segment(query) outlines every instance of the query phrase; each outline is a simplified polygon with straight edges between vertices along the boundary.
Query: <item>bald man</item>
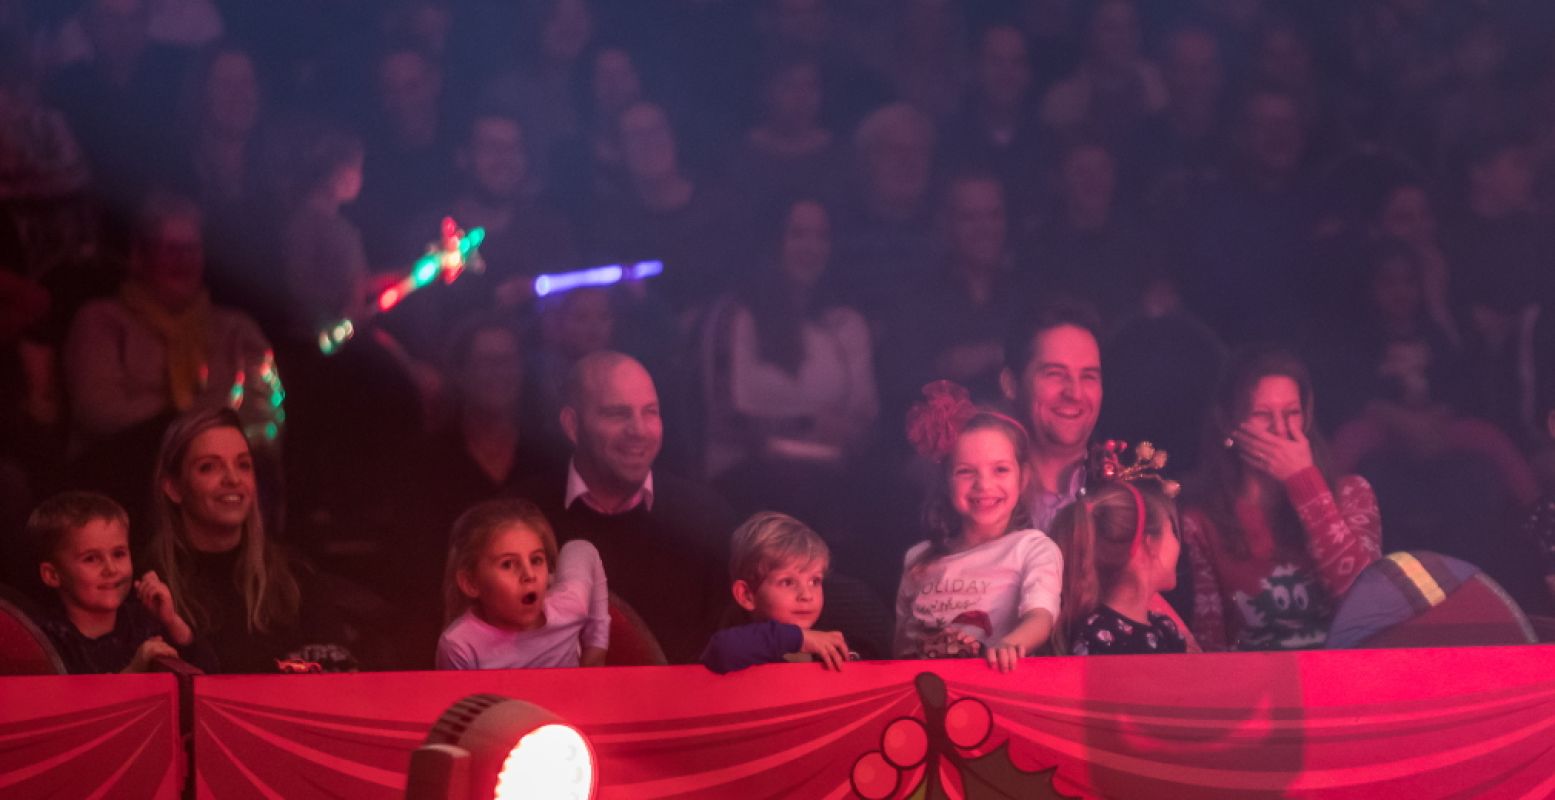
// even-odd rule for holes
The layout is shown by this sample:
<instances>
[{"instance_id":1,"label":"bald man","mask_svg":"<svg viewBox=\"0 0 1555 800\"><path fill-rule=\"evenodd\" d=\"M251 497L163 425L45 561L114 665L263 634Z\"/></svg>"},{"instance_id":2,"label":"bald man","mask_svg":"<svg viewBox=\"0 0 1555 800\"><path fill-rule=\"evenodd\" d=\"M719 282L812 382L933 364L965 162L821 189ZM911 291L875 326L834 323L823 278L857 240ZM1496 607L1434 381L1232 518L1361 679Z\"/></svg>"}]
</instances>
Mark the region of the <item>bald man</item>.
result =
<instances>
[{"instance_id":1,"label":"bald man","mask_svg":"<svg viewBox=\"0 0 1555 800\"><path fill-rule=\"evenodd\" d=\"M731 510L722 500L701 485L652 469L662 444L663 430L658 394L651 375L637 360L617 352L603 350L580 359L569 375L559 422L573 449L566 477L531 486L524 496L537 502L555 527L560 541L587 539L600 551L610 589L632 606L654 632L672 663L694 663L711 633L725 601L724 543L736 524Z\"/></svg>"}]
</instances>

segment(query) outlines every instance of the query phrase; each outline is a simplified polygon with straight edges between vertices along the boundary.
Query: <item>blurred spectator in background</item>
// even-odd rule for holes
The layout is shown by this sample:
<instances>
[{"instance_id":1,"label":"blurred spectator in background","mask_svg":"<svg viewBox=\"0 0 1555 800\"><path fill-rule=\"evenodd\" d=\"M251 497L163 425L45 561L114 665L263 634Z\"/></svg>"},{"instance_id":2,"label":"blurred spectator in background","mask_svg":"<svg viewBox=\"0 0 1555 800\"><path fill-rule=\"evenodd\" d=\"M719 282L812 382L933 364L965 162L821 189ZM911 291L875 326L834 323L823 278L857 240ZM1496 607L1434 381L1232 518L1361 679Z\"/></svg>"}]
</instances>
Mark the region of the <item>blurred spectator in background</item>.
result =
<instances>
[{"instance_id":1,"label":"blurred spectator in background","mask_svg":"<svg viewBox=\"0 0 1555 800\"><path fill-rule=\"evenodd\" d=\"M1449 293L1453 284L1452 271L1439 241L1437 218L1434 201L1423 182L1404 181L1389 188L1384 195L1382 206L1376 212L1373 223L1373 237L1394 240L1409 249L1419 264L1420 272L1422 311L1454 347L1462 347L1462 330L1452 298Z\"/></svg>"},{"instance_id":2,"label":"blurred spectator in background","mask_svg":"<svg viewBox=\"0 0 1555 800\"><path fill-rule=\"evenodd\" d=\"M1078 0L1022 0L1017 7L1014 19L1030 41L1036 91L1042 93L1059 80L1071 74L1080 62L1083 46L1081 31L1084 19Z\"/></svg>"},{"instance_id":3,"label":"blurred spectator in background","mask_svg":"<svg viewBox=\"0 0 1555 800\"><path fill-rule=\"evenodd\" d=\"M788 57L768 65L761 81L759 120L746 133L727 168L730 183L739 193L761 205L770 198L814 195L834 202L843 196L848 167L847 153L820 119L824 93L820 64L809 57Z\"/></svg>"},{"instance_id":4,"label":"blurred spectator in background","mask_svg":"<svg viewBox=\"0 0 1555 800\"><path fill-rule=\"evenodd\" d=\"M1306 131L1309 157L1331 157L1339 146L1347 141L1348 132L1343 130L1344 124L1331 104L1332 99L1320 82L1314 52L1306 30L1290 19L1273 19L1264 24L1256 39L1250 84L1254 86L1265 86L1287 94L1296 101Z\"/></svg>"},{"instance_id":5,"label":"blurred spectator in background","mask_svg":"<svg viewBox=\"0 0 1555 800\"><path fill-rule=\"evenodd\" d=\"M1146 202L1163 205L1178 203L1217 176L1227 145L1225 90L1226 76L1219 42L1208 29L1186 25L1168 34L1163 50L1162 73L1168 92L1168 103L1161 112L1143 121L1128 151L1137 161L1137 187L1143 191Z\"/></svg>"},{"instance_id":6,"label":"blurred spectator in background","mask_svg":"<svg viewBox=\"0 0 1555 800\"><path fill-rule=\"evenodd\" d=\"M375 264L397 263L407 256L392 249L401 233L430 202L446 202L451 191L451 127L444 103L444 78L441 64L425 52L407 44L385 48L375 61L374 86L378 120L365 142L365 176L359 202L352 210L352 217L362 229L369 259Z\"/></svg>"},{"instance_id":7,"label":"blurred spectator in background","mask_svg":"<svg viewBox=\"0 0 1555 800\"><path fill-rule=\"evenodd\" d=\"M291 333L301 340L311 342L315 332L341 318L362 318L367 307L367 291L370 269L360 229L341 214L342 207L356 200L363 186L365 169L362 143L356 136L339 130L319 129L304 143L292 166L297 176L293 186L296 194L290 199L294 206L282 229L283 277L292 312Z\"/></svg>"},{"instance_id":8,"label":"blurred spectator in background","mask_svg":"<svg viewBox=\"0 0 1555 800\"><path fill-rule=\"evenodd\" d=\"M70 126L59 111L41 103L34 69L19 52L0 56L0 132L0 199L8 203L24 199L56 198L79 191L88 185L90 173Z\"/></svg>"},{"instance_id":9,"label":"blurred spectator in background","mask_svg":"<svg viewBox=\"0 0 1555 800\"><path fill-rule=\"evenodd\" d=\"M1535 308L1555 301L1555 279L1549 267L1555 239L1548 214L1538 206L1533 192L1536 176L1535 151L1518 139L1497 139L1478 145L1466 163L1467 205L1445 225L1444 251L1462 279L1455 287L1455 299L1467 306L1465 337L1469 353L1483 382L1478 387L1468 409L1522 438L1532 424L1518 404L1517 351Z\"/></svg>"},{"instance_id":10,"label":"blurred spectator in background","mask_svg":"<svg viewBox=\"0 0 1555 800\"><path fill-rule=\"evenodd\" d=\"M924 113L905 103L894 103L875 110L859 124L853 140L858 166L858 181L847 204L838 212L834 225L838 288L842 296L878 324L901 287L927 278L932 268L931 183L937 134L933 121Z\"/></svg>"},{"instance_id":11,"label":"blurred spectator in background","mask_svg":"<svg viewBox=\"0 0 1555 800\"><path fill-rule=\"evenodd\" d=\"M1370 273L1369 302L1358 308L1352 323L1335 331L1329 347L1336 396L1331 407L1350 416L1333 434L1333 468L1363 474L1372 483L1390 523L1383 539L1386 550L1429 550L1465 559L1485 569L1525 605L1543 598L1539 577L1527 570L1532 558L1524 541L1514 535L1517 514L1531 505L1539 492L1536 478L1511 438L1498 427L1463 411L1473 369L1427 312L1422 264L1414 248L1384 240L1377 248Z\"/></svg>"},{"instance_id":12,"label":"blurred spectator in background","mask_svg":"<svg viewBox=\"0 0 1555 800\"><path fill-rule=\"evenodd\" d=\"M110 203L126 209L159 176L155 170L168 160L171 149L169 120L174 119L180 83L188 56L182 51L152 42L149 37L149 13L144 0L92 0L82 9L82 26L94 54L92 59L60 70L50 83L48 97L64 112L94 167L97 186Z\"/></svg>"},{"instance_id":13,"label":"blurred spectator in background","mask_svg":"<svg viewBox=\"0 0 1555 800\"><path fill-rule=\"evenodd\" d=\"M1186 305L1232 343L1277 338L1296 330L1301 310L1291 300L1309 267L1307 259L1316 212L1303 171L1307 136L1298 101L1288 93L1274 88L1257 88L1243 100L1231 167L1223 179L1204 188L1185 219L1168 223L1175 234L1186 238L1179 275Z\"/></svg>"},{"instance_id":14,"label":"blurred spectator in background","mask_svg":"<svg viewBox=\"0 0 1555 800\"><path fill-rule=\"evenodd\" d=\"M1452 41L1443 42L1447 73L1427 91L1410 97L1411 105L1401 110L1400 138L1423 162L1438 170L1446 170L1471 147L1490 138L1511 136L1524 131L1528 116L1527 97L1506 79L1511 55L1502 22L1489 15L1456 21L1463 26L1452 33Z\"/></svg>"},{"instance_id":15,"label":"blurred spectator in background","mask_svg":"<svg viewBox=\"0 0 1555 800\"><path fill-rule=\"evenodd\" d=\"M266 106L255 62L248 50L232 44L222 44L200 54L185 76L180 112L180 155L178 183L203 206L210 251L209 281L216 300L240 306L268 325L273 323L281 303L273 272L280 253L274 244L281 220L270 210L272 203L260 178L259 127Z\"/></svg>"},{"instance_id":16,"label":"blurred spectator in background","mask_svg":"<svg viewBox=\"0 0 1555 800\"><path fill-rule=\"evenodd\" d=\"M966 81L967 61L966 47L967 33L962 4L949 0L905 0L897 5L896 39L890 73L896 97L938 118L949 117L959 106Z\"/></svg>"},{"instance_id":17,"label":"blurred spectator in background","mask_svg":"<svg viewBox=\"0 0 1555 800\"><path fill-rule=\"evenodd\" d=\"M59 111L40 102L36 72L20 51L0 55L0 320L0 340L15 348L14 359L5 358L0 367L17 393L7 398L35 422L51 427L62 421L57 350L72 315L87 298L111 292L118 278L112 261L100 250L97 207L91 196L91 171L68 122Z\"/></svg>"},{"instance_id":18,"label":"blurred spectator in background","mask_svg":"<svg viewBox=\"0 0 1555 800\"><path fill-rule=\"evenodd\" d=\"M248 315L212 304L203 279L205 263L201 210L185 198L157 193L147 198L139 209L127 276L117 296L90 302L74 317L62 356L76 455L73 482L109 494L130 510L144 509L141 482L134 476L148 469L159 437L172 415L196 407L227 405L236 387L256 383L271 346ZM275 409L244 402L249 422L268 422Z\"/></svg>"},{"instance_id":19,"label":"blurred spectator in background","mask_svg":"<svg viewBox=\"0 0 1555 800\"><path fill-rule=\"evenodd\" d=\"M369 291L376 279L371 275L360 231L340 212L361 190L363 178L362 145L354 135L327 127L302 131L299 152L293 156L293 204L280 244L288 309L287 322L278 339L292 403L289 412L295 435L287 456L294 487L292 512L309 520L307 542L327 550L335 534L356 538L394 524L393 508L381 502L381 488L405 453L405 448L438 413L443 389L443 378L431 364L413 355L382 325L371 319ZM345 318L353 321L354 335L337 352L321 353L317 335ZM341 452L354 453L351 471L339 469Z\"/></svg>"},{"instance_id":20,"label":"blurred spectator in background","mask_svg":"<svg viewBox=\"0 0 1555 800\"><path fill-rule=\"evenodd\" d=\"M1094 6L1088 23L1085 55L1076 70L1051 88L1043 100L1041 113L1044 124L1058 132L1102 137L1115 145L1131 133L1134 126L1166 107L1168 100L1167 88L1157 67L1143 57L1141 25L1138 10L1132 0L1103 0Z\"/></svg>"},{"instance_id":21,"label":"blurred spectator in background","mask_svg":"<svg viewBox=\"0 0 1555 800\"><path fill-rule=\"evenodd\" d=\"M665 272L649 289L662 294L682 317L683 325L719 292L729 287L741 277L730 272L734 244L738 241L727 195L713 184L693 178L682 166L676 132L663 108L650 102L640 102L626 109L619 117L618 130L627 180L625 190L602 198L596 215L594 245L605 263L638 260L663 260Z\"/></svg>"},{"instance_id":22,"label":"blurred spectator in background","mask_svg":"<svg viewBox=\"0 0 1555 800\"><path fill-rule=\"evenodd\" d=\"M736 297L725 327L710 329L708 335L724 340L703 343L715 364L704 364L710 386L707 456L708 474L718 476L737 513L764 508L782 508L804 513L831 532L839 530L838 515L851 505L841 479L867 441L879 410L870 330L861 313L842 304L830 290L827 274L832 253L830 220L826 207L815 200L799 200L783 209L765 266Z\"/></svg>"},{"instance_id":23,"label":"blurred spectator in background","mask_svg":"<svg viewBox=\"0 0 1555 800\"><path fill-rule=\"evenodd\" d=\"M1346 422L1366 412L1368 405L1379 400L1421 410L1443 404L1462 409L1464 401L1452 379L1469 370L1450 331L1437 322L1427 301L1426 263L1418 250L1398 240L1384 238L1373 243L1362 281L1356 281L1351 305L1339 313L1344 321L1337 320L1322 337L1323 363L1325 407L1336 422Z\"/></svg>"},{"instance_id":24,"label":"blurred spectator in background","mask_svg":"<svg viewBox=\"0 0 1555 800\"><path fill-rule=\"evenodd\" d=\"M499 306L510 307L529 293L524 283L542 271L575 268L577 252L570 227L562 217L540 202L531 167L535 163L526 127L520 118L510 112L490 110L476 112L469 126L467 139L457 153L457 162L463 181L462 191L453 197L448 213L465 229L486 228L486 271L468 286L477 294L490 295ZM424 209L428 235L437 232L432 220L441 216L433 208Z\"/></svg>"},{"instance_id":25,"label":"blurred spectator in background","mask_svg":"<svg viewBox=\"0 0 1555 800\"><path fill-rule=\"evenodd\" d=\"M1029 282L1018 272L1010 245L1008 214L1003 183L991 173L971 172L951 177L943 193L938 228L943 238L943 257L937 273L923 281L907 285L891 333L891 360L885 365L896 397L910 397L911 388L943 377L968 388L975 402L991 402L999 396L998 375L1003 362L1003 338L1013 322L1033 304Z\"/></svg>"},{"instance_id":26,"label":"blurred spectator in background","mask_svg":"<svg viewBox=\"0 0 1555 800\"><path fill-rule=\"evenodd\" d=\"M884 63L870 69L855 46L855 38L866 33L849 30L838 24L838 0L763 0L756 12L756 28L760 44L756 54L761 58L789 55L802 55L815 60L821 65L822 85L831 88L824 97L823 116L842 130L856 124L865 114L892 99L894 95L883 75L888 69ZM875 17L872 21L884 29L885 18Z\"/></svg>"},{"instance_id":27,"label":"blurred spectator in background","mask_svg":"<svg viewBox=\"0 0 1555 800\"><path fill-rule=\"evenodd\" d=\"M145 0L146 32L147 39L155 44L188 48L196 48L210 44L222 36L224 28L218 5L210 0ZM97 58L96 42L89 33L88 12L84 11L72 15L65 20L52 44L51 61L57 65L69 65Z\"/></svg>"},{"instance_id":28,"label":"blurred spectator in background","mask_svg":"<svg viewBox=\"0 0 1555 800\"><path fill-rule=\"evenodd\" d=\"M961 110L947 121L947 130L940 143L943 161L952 168L976 167L990 170L1003 177L1011 185L1011 206L1015 217L1020 218L1031 208L1036 180L1040 150L1038 121L1035 112L1031 54L1026 37L1019 28L1005 24L995 24L986 28L978 38L974 56L971 86Z\"/></svg>"},{"instance_id":29,"label":"blurred spectator in background","mask_svg":"<svg viewBox=\"0 0 1555 800\"><path fill-rule=\"evenodd\" d=\"M516 310L532 298L534 277L542 272L556 272L581 267L572 229L564 217L535 195L530 169L532 162L522 122L512 112L490 109L476 111L455 157L461 180L453 198L423 207L412 227L397 234L402 261L407 264L439 237L442 219L450 216L464 230L486 229L481 251L484 270L464 273L453 285L408 297L389 323L405 346L422 359L438 359L449 329L470 316L494 309Z\"/></svg>"},{"instance_id":30,"label":"blurred spectator in background","mask_svg":"<svg viewBox=\"0 0 1555 800\"><path fill-rule=\"evenodd\" d=\"M446 554L443 538L459 514L476 503L507 494L525 481L559 465L566 453L544 451L538 438L523 429L525 362L523 337L517 327L498 316L471 318L452 332L445 362L451 390L449 419L425 439L410 462L415 472L407 487L434 512L421 535L432 537L436 545L427 554ZM441 573L433 569L433 585Z\"/></svg>"},{"instance_id":31,"label":"blurred spectator in background","mask_svg":"<svg viewBox=\"0 0 1555 800\"><path fill-rule=\"evenodd\" d=\"M1096 141L1081 141L1067 148L1058 160L1057 207L1041 228L1032 247L1035 279L1043 295L1061 294L1082 298L1101 312L1104 331L1114 330L1133 312L1143 296L1148 281L1163 277L1164 266L1159 245L1148 235L1132 209L1119 207L1119 167L1113 153Z\"/></svg>"},{"instance_id":32,"label":"blurred spectator in background","mask_svg":"<svg viewBox=\"0 0 1555 800\"><path fill-rule=\"evenodd\" d=\"M183 126L186 180L199 199L209 204L234 204L250 198L255 188L252 144L263 112L263 98L255 62L246 49L233 45L222 45L203 53L200 60L191 65L181 98L180 121Z\"/></svg>"},{"instance_id":33,"label":"blurred spectator in background","mask_svg":"<svg viewBox=\"0 0 1555 800\"><path fill-rule=\"evenodd\" d=\"M393 0L379 18L380 37L386 41L404 41L412 44L437 59L443 59L448 56L449 46L453 32L454 13L449 0Z\"/></svg>"},{"instance_id":34,"label":"blurred spectator in background","mask_svg":"<svg viewBox=\"0 0 1555 800\"><path fill-rule=\"evenodd\" d=\"M518 28L520 39L513 51L518 61L497 74L483 86L477 104L514 109L524 120L528 143L534 159L532 173L539 187L549 180L549 158L558 144L579 136L585 114L576 87L585 80L586 71L597 68L591 61L589 48L596 37L595 13L589 0L542 0L522 5Z\"/></svg>"},{"instance_id":35,"label":"blurred spectator in background","mask_svg":"<svg viewBox=\"0 0 1555 800\"><path fill-rule=\"evenodd\" d=\"M621 113L646 97L643 77L633 54L623 47L606 45L595 50L589 61L589 70L579 77L580 128L576 137L559 141L549 153L531 150L532 158L549 160L549 179L543 188L544 194L554 200L571 218L574 230L587 230L595 196L605 186L621 187L625 181L618 124Z\"/></svg>"}]
</instances>

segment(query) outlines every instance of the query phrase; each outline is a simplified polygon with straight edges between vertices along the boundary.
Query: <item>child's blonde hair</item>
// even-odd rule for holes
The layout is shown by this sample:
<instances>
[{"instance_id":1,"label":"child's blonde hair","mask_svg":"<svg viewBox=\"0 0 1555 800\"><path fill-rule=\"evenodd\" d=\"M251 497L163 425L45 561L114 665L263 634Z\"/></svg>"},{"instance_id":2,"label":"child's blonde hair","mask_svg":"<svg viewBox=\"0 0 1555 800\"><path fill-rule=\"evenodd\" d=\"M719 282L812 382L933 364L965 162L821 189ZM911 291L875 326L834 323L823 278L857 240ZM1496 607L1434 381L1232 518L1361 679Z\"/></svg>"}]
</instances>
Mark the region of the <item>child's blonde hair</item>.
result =
<instances>
[{"instance_id":1,"label":"child's blonde hair","mask_svg":"<svg viewBox=\"0 0 1555 800\"><path fill-rule=\"evenodd\" d=\"M1105 484L1062 510L1055 519L1052 536L1063 554L1064 569L1061 612L1050 640L1056 652L1067 655L1070 642L1078 627L1101 604L1103 595L1117 582L1133 555L1140 511L1143 503L1144 525L1137 538L1158 544L1169 523L1176 529L1177 515L1175 504L1154 481L1116 482Z\"/></svg>"},{"instance_id":2,"label":"child's blonde hair","mask_svg":"<svg viewBox=\"0 0 1555 800\"><path fill-rule=\"evenodd\" d=\"M765 511L756 513L739 526L732 535L731 546L730 575L732 581L743 581L753 590L758 589L769 574L791 563L807 564L817 560L829 561L829 548L817 533L804 523L790 516L777 512Z\"/></svg>"},{"instance_id":3,"label":"child's blonde hair","mask_svg":"<svg viewBox=\"0 0 1555 800\"><path fill-rule=\"evenodd\" d=\"M467 510L455 522L452 530L443 586L446 625L469 609L474 602L458 587L459 572L473 572L480 554L497 534L515 525L522 525L539 536L545 552L548 567L554 570L559 549L553 529L544 515L533 502L517 499L501 499L483 502Z\"/></svg>"}]
</instances>

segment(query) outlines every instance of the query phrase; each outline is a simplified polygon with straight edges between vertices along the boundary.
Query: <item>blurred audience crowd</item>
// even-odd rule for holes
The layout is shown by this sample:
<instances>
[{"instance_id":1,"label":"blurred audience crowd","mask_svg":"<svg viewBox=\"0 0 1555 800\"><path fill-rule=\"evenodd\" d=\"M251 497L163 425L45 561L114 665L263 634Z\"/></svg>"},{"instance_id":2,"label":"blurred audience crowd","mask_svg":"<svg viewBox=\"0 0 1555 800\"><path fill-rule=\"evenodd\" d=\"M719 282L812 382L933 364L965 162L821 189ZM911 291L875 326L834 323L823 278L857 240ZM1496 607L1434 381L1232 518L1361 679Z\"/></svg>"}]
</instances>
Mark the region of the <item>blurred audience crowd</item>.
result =
<instances>
[{"instance_id":1,"label":"blurred audience crowd","mask_svg":"<svg viewBox=\"0 0 1555 800\"><path fill-rule=\"evenodd\" d=\"M656 595L705 593L709 618L717 616L727 538L738 519L768 508L802 518L824 537L856 610L889 604L907 548L921 539L922 473L903 434L905 412L926 382L950 378L983 404L1007 403L1008 336L1057 298L1092 308L1107 388L1095 434L1169 447L1179 476L1211 461L1201 434L1227 354L1253 344L1280 343L1305 360L1333 473L1365 476L1380 505L1383 550L1430 549L1484 566L1531 612L1555 608L1555 536L1541 544L1555 487L1555 182L1555 5L1537 0L989 0L0 0L0 579L25 594L38 580L19 533L32 506L63 488L101 491L128 508L133 550L175 564L159 505L182 468L157 451L171 420L192 408L231 405L251 447L265 545L297 565L287 601L333 622L367 668L428 668L443 619L440 597L450 528L464 509L496 496L531 498L565 539L573 529L597 544L612 585L654 626ZM484 271L421 290L380 315L372 305L438 238L442 218L485 229ZM642 260L663 261L661 277L536 297L535 275ZM610 525L642 501L646 528L674 530L646 555ZM345 318L356 322L354 338L326 356L317 335ZM689 660L705 638L659 631L671 660ZM613 350L635 358L580 371L579 360Z\"/></svg>"}]
</instances>

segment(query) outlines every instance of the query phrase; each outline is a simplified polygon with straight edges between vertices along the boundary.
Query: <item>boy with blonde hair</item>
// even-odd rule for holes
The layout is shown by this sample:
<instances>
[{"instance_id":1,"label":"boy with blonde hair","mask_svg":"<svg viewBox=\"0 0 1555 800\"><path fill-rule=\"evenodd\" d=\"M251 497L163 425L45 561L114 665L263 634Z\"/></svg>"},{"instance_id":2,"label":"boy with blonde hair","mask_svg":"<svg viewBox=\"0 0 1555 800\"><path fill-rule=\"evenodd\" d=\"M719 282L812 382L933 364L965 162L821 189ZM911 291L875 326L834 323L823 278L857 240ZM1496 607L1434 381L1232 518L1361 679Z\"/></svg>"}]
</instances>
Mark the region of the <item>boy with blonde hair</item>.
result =
<instances>
[{"instance_id":1,"label":"boy with blonde hair","mask_svg":"<svg viewBox=\"0 0 1555 800\"><path fill-rule=\"evenodd\" d=\"M829 550L819 536L804 523L777 512L760 512L748 519L733 534L731 546L731 591L736 602L754 621L717 632L708 644L701 661L714 672L725 673L760 664L784 661L792 654L808 654L829 669L839 670L850 655L842 633L811 630L824 607L823 580L829 566Z\"/></svg>"}]
</instances>

